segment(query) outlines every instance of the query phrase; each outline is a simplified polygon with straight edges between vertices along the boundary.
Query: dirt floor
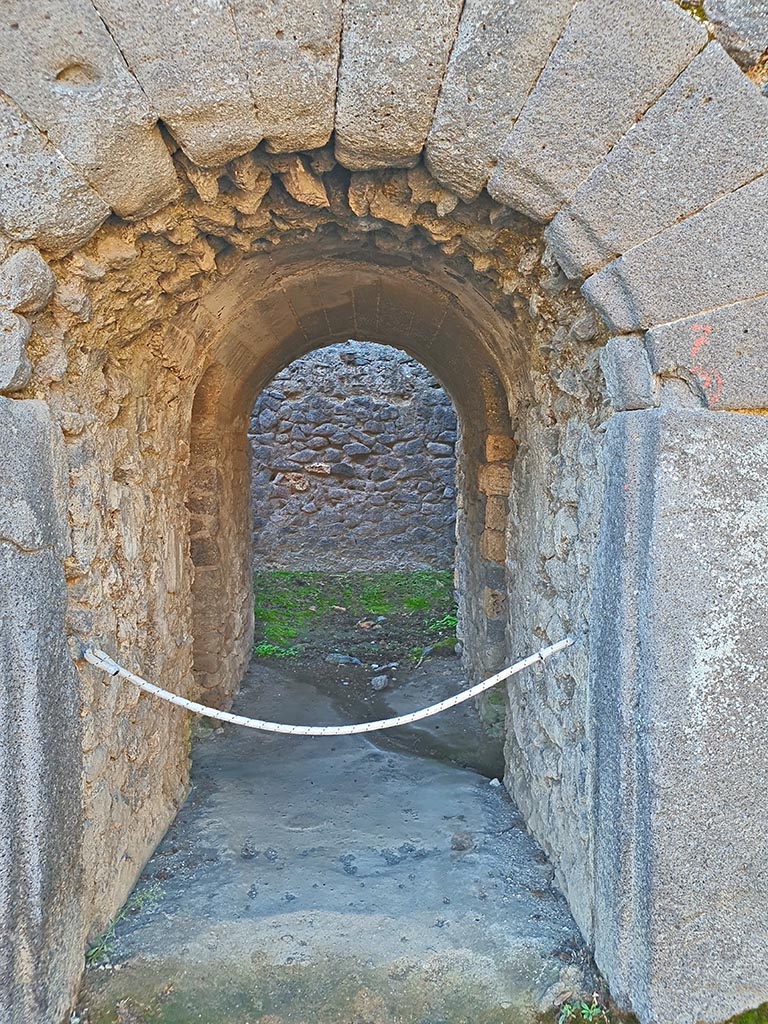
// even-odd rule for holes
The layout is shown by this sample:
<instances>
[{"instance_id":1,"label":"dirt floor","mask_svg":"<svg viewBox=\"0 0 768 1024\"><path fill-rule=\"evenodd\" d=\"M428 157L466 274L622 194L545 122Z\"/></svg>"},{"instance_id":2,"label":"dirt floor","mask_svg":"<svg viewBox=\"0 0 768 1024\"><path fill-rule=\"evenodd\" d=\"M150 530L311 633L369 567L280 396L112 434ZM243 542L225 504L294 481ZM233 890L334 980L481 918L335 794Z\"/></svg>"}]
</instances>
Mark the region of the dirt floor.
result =
<instances>
[{"instance_id":1,"label":"dirt floor","mask_svg":"<svg viewBox=\"0 0 768 1024\"><path fill-rule=\"evenodd\" d=\"M419 725L366 736L318 739L259 734L239 727L197 728L190 799L149 863L115 930L93 947L77 1017L90 1024L516 1024L558 1019L558 1007L573 994L590 997L596 982L587 953L546 860L497 779L501 767L499 746L487 740L470 705ZM459 659L430 657L388 670L387 688L376 692L370 682L382 660L378 654L362 665L325 663L321 658L255 659L234 708L240 713L290 722L329 724L370 719L417 708L464 688Z\"/></svg>"}]
</instances>

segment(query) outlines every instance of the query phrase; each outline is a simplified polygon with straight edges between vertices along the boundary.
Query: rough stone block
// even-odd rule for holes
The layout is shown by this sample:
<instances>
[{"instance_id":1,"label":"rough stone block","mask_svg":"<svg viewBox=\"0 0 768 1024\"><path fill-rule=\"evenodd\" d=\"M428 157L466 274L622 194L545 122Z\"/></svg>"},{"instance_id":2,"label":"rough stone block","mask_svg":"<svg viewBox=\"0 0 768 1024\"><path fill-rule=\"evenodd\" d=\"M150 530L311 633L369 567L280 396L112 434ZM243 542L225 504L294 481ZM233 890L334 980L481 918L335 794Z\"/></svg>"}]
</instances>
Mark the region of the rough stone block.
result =
<instances>
[{"instance_id":1,"label":"rough stone block","mask_svg":"<svg viewBox=\"0 0 768 1024\"><path fill-rule=\"evenodd\" d=\"M231 0L231 7L257 113L260 129L271 152L283 152L319 148L327 143L333 131L337 73L341 32L341 0L325 0L321 3L291 0L273 0L268 5L261 0Z\"/></svg>"},{"instance_id":2,"label":"rough stone block","mask_svg":"<svg viewBox=\"0 0 768 1024\"><path fill-rule=\"evenodd\" d=\"M64 255L88 239L109 215L109 207L83 180L36 128L28 122L13 104L0 94L0 164L4 167L0 179L0 229L16 241L33 241L41 248L57 255Z\"/></svg>"},{"instance_id":3,"label":"rough stone block","mask_svg":"<svg viewBox=\"0 0 768 1024\"><path fill-rule=\"evenodd\" d=\"M84 934L81 915L83 822L81 789L82 747L76 676L63 634L66 598L63 570L52 551L29 552L5 540L0 528L0 863L0 1019L6 1024L62 1021L71 1008L82 971ZM4 503L4 479L0 479L0 510Z\"/></svg>"},{"instance_id":4,"label":"rough stone block","mask_svg":"<svg viewBox=\"0 0 768 1024\"><path fill-rule=\"evenodd\" d=\"M590 675L597 785L595 957L620 1005L631 1006L641 1020L680 1024L720 1021L768 1000L768 933L765 928L768 796L765 778L764 707L768 701L768 675L764 653L766 573L768 418L670 408L617 414L609 422L606 437L606 500L597 555L590 629Z\"/></svg>"},{"instance_id":5,"label":"rough stone block","mask_svg":"<svg viewBox=\"0 0 768 1024\"><path fill-rule=\"evenodd\" d=\"M648 356L641 335L631 335L611 338L600 352L599 358L611 403L616 410L633 410L653 407L659 405L658 384L654 379Z\"/></svg>"},{"instance_id":6,"label":"rough stone block","mask_svg":"<svg viewBox=\"0 0 768 1024\"><path fill-rule=\"evenodd\" d=\"M162 4L147 0L94 0L95 5L147 97L190 159L201 166L221 164L256 147L262 139L232 16L225 4L201 4L191 0L176 0L171 4Z\"/></svg>"},{"instance_id":7,"label":"rough stone block","mask_svg":"<svg viewBox=\"0 0 768 1024\"><path fill-rule=\"evenodd\" d=\"M31 325L23 318L0 308L0 392L13 392L22 388L28 383L31 375L31 365L26 353L26 346L31 334Z\"/></svg>"},{"instance_id":8,"label":"rough stone block","mask_svg":"<svg viewBox=\"0 0 768 1024\"><path fill-rule=\"evenodd\" d=\"M702 5L704 13L713 28L715 36L743 67L749 68L758 63L768 50L768 0L704 0Z\"/></svg>"},{"instance_id":9,"label":"rough stone block","mask_svg":"<svg viewBox=\"0 0 768 1024\"><path fill-rule=\"evenodd\" d=\"M69 537L66 518L67 471L63 439L60 429L53 420L46 403L35 400L16 400L0 397L0 523L0 540L10 541L26 552L51 547L63 556L69 552Z\"/></svg>"},{"instance_id":10,"label":"rough stone block","mask_svg":"<svg viewBox=\"0 0 768 1024\"><path fill-rule=\"evenodd\" d=\"M441 89L437 107L426 145L426 164L433 176L467 202L475 198L483 189L512 126L560 34L575 0L521 0L513 4L505 0L467 0L463 9L457 37Z\"/></svg>"},{"instance_id":11,"label":"rough stone block","mask_svg":"<svg viewBox=\"0 0 768 1024\"><path fill-rule=\"evenodd\" d=\"M700 314L684 320L654 328L646 334L645 339L653 372L664 375L680 376L690 381L700 390L708 405L719 410L768 409L768 371L766 367L766 341L768 337L768 296Z\"/></svg>"},{"instance_id":12,"label":"rough stone block","mask_svg":"<svg viewBox=\"0 0 768 1024\"><path fill-rule=\"evenodd\" d=\"M55 284L54 274L35 248L28 247L18 251L0 265L0 304L15 312L36 312L43 308L51 298Z\"/></svg>"},{"instance_id":13,"label":"rough stone block","mask_svg":"<svg viewBox=\"0 0 768 1024\"><path fill-rule=\"evenodd\" d=\"M571 278L586 276L617 256L768 170L768 103L717 43L707 46L636 125L622 139L576 193L571 204L557 215L544 234L560 266Z\"/></svg>"},{"instance_id":14,"label":"rough stone block","mask_svg":"<svg viewBox=\"0 0 768 1024\"><path fill-rule=\"evenodd\" d=\"M611 328L620 332L629 332L686 317L698 311L727 305L768 292L768 236L764 228L768 220L768 175L763 175L684 221L636 247L589 278L582 288L583 293L597 308Z\"/></svg>"},{"instance_id":15,"label":"rough stone block","mask_svg":"<svg viewBox=\"0 0 768 1024\"><path fill-rule=\"evenodd\" d=\"M480 465L478 472L480 491L485 494L505 497L509 495L512 482L512 471L508 465L500 463Z\"/></svg>"},{"instance_id":16,"label":"rough stone block","mask_svg":"<svg viewBox=\"0 0 768 1024\"><path fill-rule=\"evenodd\" d=\"M506 551L505 544L505 536L504 532L495 530L485 529L481 535L480 542L481 557L486 560L498 563L504 563Z\"/></svg>"},{"instance_id":17,"label":"rough stone block","mask_svg":"<svg viewBox=\"0 0 768 1024\"><path fill-rule=\"evenodd\" d=\"M507 140L488 186L491 196L539 221L549 221L569 199L615 143L670 84L707 42L707 32L682 10L663 0L583 0L577 6Z\"/></svg>"},{"instance_id":18,"label":"rough stone block","mask_svg":"<svg viewBox=\"0 0 768 1024\"><path fill-rule=\"evenodd\" d=\"M485 516L485 525L488 530L495 530L504 531L506 528L508 517L507 501L502 497L496 496L491 496L486 499Z\"/></svg>"},{"instance_id":19,"label":"rough stone block","mask_svg":"<svg viewBox=\"0 0 768 1024\"><path fill-rule=\"evenodd\" d=\"M179 189L170 155L154 123L156 118L90 0L54 0L46 5L30 4L20 0L7 0L0 25L0 81L4 90L119 215L129 217L149 213L168 201Z\"/></svg>"},{"instance_id":20,"label":"rough stone block","mask_svg":"<svg viewBox=\"0 0 768 1024\"><path fill-rule=\"evenodd\" d=\"M489 462L510 461L514 459L517 446L513 438L503 435L492 434L487 436L485 443L486 460Z\"/></svg>"},{"instance_id":21,"label":"rough stone block","mask_svg":"<svg viewBox=\"0 0 768 1024\"><path fill-rule=\"evenodd\" d=\"M440 87L454 40L462 5L460 0L397 0L384 5L372 0L345 0L343 11L343 38L336 107L336 157L349 169L360 170L391 166L404 167L415 164L428 134Z\"/></svg>"}]
</instances>

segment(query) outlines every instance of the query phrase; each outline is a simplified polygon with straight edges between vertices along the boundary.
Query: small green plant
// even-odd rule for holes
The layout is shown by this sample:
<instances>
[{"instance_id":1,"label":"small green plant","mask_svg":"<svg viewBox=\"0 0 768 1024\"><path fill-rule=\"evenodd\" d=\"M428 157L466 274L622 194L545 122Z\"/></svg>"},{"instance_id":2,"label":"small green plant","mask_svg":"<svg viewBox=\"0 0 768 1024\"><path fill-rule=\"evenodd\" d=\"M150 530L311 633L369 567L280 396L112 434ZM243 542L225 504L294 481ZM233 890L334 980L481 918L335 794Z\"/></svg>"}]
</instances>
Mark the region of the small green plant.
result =
<instances>
[{"instance_id":1,"label":"small green plant","mask_svg":"<svg viewBox=\"0 0 768 1024\"><path fill-rule=\"evenodd\" d=\"M596 993L594 993L590 1004L583 1000L570 1001L563 1003L559 1011L558 1024L565 1024L569 1021L575 1022L579 1021L592 1022L599 1021L605 1024L610 1024L610 1018L606 1007L602 1005Z\"/></svg>"},{"instance_id":2,"label":"small green plant","mask_svg":"<svg viewBox=\"0 0 768 1024\"><path fill-rule=\"evenodd\" d=\"M427 629L431 632L441 632L448 631L455 632L458 620L456 614L450 613L445 615L441 618L433 621L428 624Z\"/></svg>"},{"instance_id":3,"label":"small green plant","mask_svg":"<svg viewBox=\"0 0 768 1024\"><path fill-rule=\"evenodd\" d=\"M300 648L297 644L288 647L266 641L262 641L257 644L254 649L254 653L257 657L285 659L295 657L300 653Z\"/></svg>"},{"instance_id":4,"label":"small green plant","mask_svg":"<svg viewBox=\"0 0 768 1024\"><path fill-rule=\"evenodd\" d=\"M157 905L164 895L164 891L159 883L154 881L133 892L111 921L105 931L90 943L85 954L86 966L93 967L109 961L114 948L116 926L129 915L138 913L145 909L149 909Z\"/></svg>"}]
</instances>

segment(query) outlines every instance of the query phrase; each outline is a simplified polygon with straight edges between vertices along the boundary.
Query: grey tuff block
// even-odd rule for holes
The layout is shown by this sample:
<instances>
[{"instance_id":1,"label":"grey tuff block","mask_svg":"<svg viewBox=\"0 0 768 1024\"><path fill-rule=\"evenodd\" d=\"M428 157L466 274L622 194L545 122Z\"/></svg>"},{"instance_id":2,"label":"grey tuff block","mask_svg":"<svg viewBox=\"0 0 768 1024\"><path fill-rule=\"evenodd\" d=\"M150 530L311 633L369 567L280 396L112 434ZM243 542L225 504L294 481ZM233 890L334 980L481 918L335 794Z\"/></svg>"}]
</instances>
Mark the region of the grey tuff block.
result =
<instances>
[{"instance_id":1,"label":"grey tuff block","mask_svg":"<svg viewBox=\"0 0 768 1024\"><path fill-rule=\"evenodd\" d=\"M247 70L261 134L267 141L267 148L275 153L320 147L327 143L333 130L341 29L341 0L273 0L268 5L261 0L232 0L231 4L244 64Z\"/></svg>"},{"instance_id":2,"label":"grey tuff block","mask_svg":"<svg viewBox=\"0 0 768 1024\"><path fill-rule=\"evenodd\" d=\"M654 373L684 377L712 408L724 410L768 409L768 366L766 362L766 341L768 337L768 297L764 297L698 314L684 320L651 329L644 337Z\"/></svg>"},{"instance_id":3,"label":"grey tuff block","mask_svg":"<svg viewBox=\"0 0 768 1024\"><path fill-rule=\"evenodd\" d=\"M433 176L466 201L476 198L486 184L507 136L529 93L548 58L573 7L574 0L522 0L513 4L505 0L467 0L463 9L456 43L452 51L426 147L426 163Z\"/></svg>"},{"instance_id":4,"label":"grey tuff block","mask_svg":"<svg viewBox=\"0 0 768 1024\"><path fill-rule=\"evenodd\" d=\"M544 234L555 256L570 278L584 277L627 250L768 170L768 102L716 42L706 47L638 123L621 140L577 192L569 206L557 215Z\"/></svg>"},{"instance_id":5,"label":"grey tuff block","mask_svg":"<svg viewBox=\"0 0 768 1024\"><path fill-rule=\"evenodd\" d=\"M170 156L155 125L156 117L92 4L86 0L54 0L46 5L7 0L0 25L0 86L118 214L129 218L151 212L168 201L177 192L177 181Z\"/></svg>"},{"instance_id":6,"label":"grey tuff block","mask_svg":"<svg viewBox=\"0 0 768 1024\"><path fill-rule=\"evenodd\" d=\"M591 714L595 740L597 793L595 956L619 1004L630 1005L641 1020L682 1024L722 1020L764 1001L768 985L768 935L765 928L768 790L762 783L765 773L762 707L768 699L768 677L764 655L766 568L764 541L768 525L764 483L768 472L768 420L764 417L679 409L619 413L610 420L606 437L606 503L597 555L590 637Z\"/></svg>"},{"instance_id":7,"label":"grey tuff block","mask_svg":"<svg viewBox=\"0 0 768 1024\"><path fill-rule=\"evenodd\" d=\"M4 168L0 179L0 229L17 241L35 240L36 245L57 255L63 255L84 242L94 233L109 214L109 207L83 180L75 170L35 127L26 120L16 106L0 94L0 162Z\"/></svg>"},{"instance_id":8,"label":"grey tuff block","mask_svg":"<svg viewBox=\"0 0 768 1024\"><path fill-rule=\"evenodd\" d=\"M768 293L768 237L764 229L768 220L768 175L763 175L691 217L629 251L588 279L582 287L583 293L598 309L613 330L628 332L683 318L700 310L712 309Z\"/></svg>"},{"instance_id":9,"label":"grey tuff block","mask_svg":"<svg viewBox=\"0 0 768 1024\"><path fill-rule=\"evenodd\" d=\"M616 410L630 410L654 407L659 404L658 385L654 380L648 356L644 346L642 337L638 335L612 337L600 352L599 358L611 403Z\"/></svg>"},{"instance_id":10,"label":"grey tuff block","mask_svg":"<svg viewBox=\"0 0 768 1024\"><path fill-rule=\"evenodd\" d=\"M221 164L258 146L261 136L232 17L225 5L196 3L192 0L176 0L171 4L159 4L150 0L94 0L96 6L147 97L190 159L201 166Z\"/></svg>"},{"instance_id":11,"label":"grey tuff block","mask_svg":"<svg viewBox=\"0 0 768 1024\"><path fill-rule=\"evenodd\" d=\"M440 87L455 36L462 5L460 0L400 0L383 5L373 0L346 0L344 7L343 37L336 109L336 154L341 163L354 170L391 166L411 166L415 164L428 134Z\"/></svg>"},{"instance_id":12,"label":"grey tuff block","mask_svg":"<svg viewBox=\"0 0 768 1024\"><path fill-rule=\"evenodd\" d=\"M705 30L675 5L661 0L580 0L509 137L487 188L492 197L542 222L551 220L618 140L670 84L708 40Z\"/></svg>"}]
</instances>

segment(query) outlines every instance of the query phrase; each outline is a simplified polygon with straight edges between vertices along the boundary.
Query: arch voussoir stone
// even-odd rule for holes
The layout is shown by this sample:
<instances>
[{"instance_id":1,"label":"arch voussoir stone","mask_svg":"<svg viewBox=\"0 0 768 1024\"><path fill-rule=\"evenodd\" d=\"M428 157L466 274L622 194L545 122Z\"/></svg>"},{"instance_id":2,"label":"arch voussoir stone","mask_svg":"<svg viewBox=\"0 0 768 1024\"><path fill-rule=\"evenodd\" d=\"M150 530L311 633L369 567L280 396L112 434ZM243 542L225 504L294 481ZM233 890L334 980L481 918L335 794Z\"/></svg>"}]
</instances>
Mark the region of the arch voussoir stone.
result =
<instances>
[{"instance_id":1,"label":"arch voussoir stone","mask_svg":"<svg viewBox=\"0 0 768 1024\"><path fill-rule=\"evenodd\" d=\"M584 0L578 3L501 152L499 161L487 187L493 199L511 206L539 222L549 222L614 145L706 44L708 33L681 10L665 0Z\"/></svg>"},{"instance_id":2,"label":"arch voussoir stone","mask_svg":"<svg viewBox=\"0 0 768 1024\"><path fill-rule=\"evenodd\" d=\"M341 58L336 105L336 157L343 165L354 171L386 167L407 167L416 164L428 134L440 88L456 33L462 6L461 0L420 0L382 5L373 0L345 0Z\"/></svg>"},{"instance_id":3,"label":"arch voussoir stone","mask_svg":"<svg viewBox=\"0 0 768 1024\"><path fill-rule=\"evenodd\" d=\"M169 5L143 0L94 0L97 9L150 102L189 158L202 167L223 163L256 147L262 139L233 20L225 5L200 4L189 0L177 0Z\"/></svg>"},{"instance_id":4,"label":"arch voussoir stone","mask_svg":"<svg viewBox=\"0 0 768 1024\"><path fill-rule=\"evenodd\" d=\"M463 9L456 42L452 51L426 145L425 162L432 175L466 202L477 197L487 183L499 154L513 124L551 52L573 7L574 0L526 0L513 4L503 0L467 0Z\"/></svg>"},{"instance_id":5,"label":"arch voussoir stone","mask_svg":"<svg viewBox=\"0 0 768 1024\"><path fill-rule=\"evenodd\" d=\"M768 372L766 368L766 340L768 336L768 295L758 298L698 314L676 322L655 327L646 333L645 340L653 373L686 379L712 409L740 411L768 409Z\"/></svg>"},{"instance_id":6,"label":"arch voussoir stone","mask_svg":"<svg viewBox=\"0 0 768 1024\"><path fill-rule=\"evenodd\" d=\"M4 169L0 179L0 229L13 240L23 242L34 240L39 247L57 255L64 255L84 242L97 230L110 213L109 207L85 182L75 170L35 127L26 120L16 106L0 93L0 161Z\"/></svg>"},{"instance_id":7,"label":"arch voussoir stone","mask_svg":"<svg viewBox=\"0 0 768 1024\"><path fill-rule=\"evenodd\" d=\"M229 0L242 57L247 71L260 129L270 152L283 152L319 148L330 140L334 125L336 92L342 23L342 0L326 0L320 4L307 0L273 0L268 6L259 0Z\"/></svg>"},{"instance_id":8,"label":"arch voussoir stone","mask_svg":"<svg viewBox=\"0 0 768 1024\"><path fill-rule=\"evenodd\" d=\"M559 213L545 231L545 238L562 269L572 278L586 277L612 259L720 197L768 171L768 102L717 43L711 43L696 57L675 82L618 143L576 193L568 207Z\"/></svg>"},{"instance_id":9,"label":"arch voussoir stone","mask_svg":"<svg viewBox=\"0 0 768 1024\"><path fill-rule=\"evenodd\" d=\"M61 0L42 6L14 0L5 8L0 26L0 79L3 89L74 166L116 213L127 218L146 214L169 202L179 191L171 157L155 125L156 118L90 0Z\"/></svg>"},{"instance_id":10,"label":"arch voussoir stone","mask_svg":"<svg viewBox=\"0 0 768 1024\"><path fill-rule=\"evenodd\" d=\"M768 238L764 230L768 217L768 175L764 175L710 205L691 217L632 249L586 280L582 292L598 309L608 324L616 331L629 332L680 319L698 311L708 310L768 293Z\"/></svg>"}]
</instances>

